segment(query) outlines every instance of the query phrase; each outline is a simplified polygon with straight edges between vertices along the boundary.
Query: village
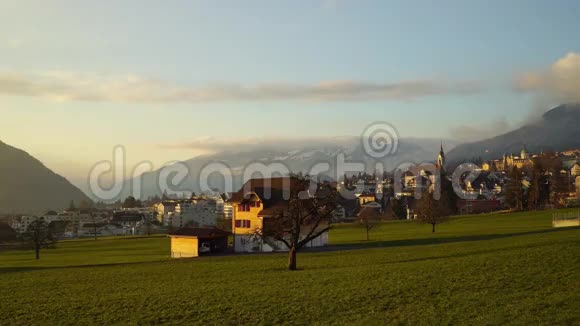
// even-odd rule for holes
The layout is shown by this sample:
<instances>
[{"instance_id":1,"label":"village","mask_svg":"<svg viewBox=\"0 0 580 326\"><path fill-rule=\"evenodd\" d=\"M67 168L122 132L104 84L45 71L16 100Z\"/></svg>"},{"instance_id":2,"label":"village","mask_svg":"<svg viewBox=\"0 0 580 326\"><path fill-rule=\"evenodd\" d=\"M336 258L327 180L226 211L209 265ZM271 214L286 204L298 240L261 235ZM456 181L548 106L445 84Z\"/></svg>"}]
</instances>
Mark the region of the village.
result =
<instances>
[{"instance_id":1,"label":"village","mask_svg":"<svg viewBox=\"0 0 580 326\"><path fill-rule=\"evenodd\" d=\"M263 234L271 221L288 209L289 200L287 192L293 181L292 177L273 178L248 180L238 192L194 195L188 198L163 197L142 202L130 196L118 207L96 208L83 203L78 209L72 202L69 208L61 212L49 211L40 216L18 216L5 219L17 239L25 235L34 221L44 221L57 239L65 239L164 234L171 238L171 258L185 258L214 253L236 253L288 251L282 240ZM462 198L457 198L449 212L455 215L487 213L503 210L517 211L580 206L580 150L572 150L560 153L528 153L524 145L519 156L505 155L500 159L484 162L475 170L477 177L468 180L465 176L461 180ZM323 229L330 224L353 222L368 225L370 221L403 220L417 220L420 201L416 197L416 193L433 192L437 176L443 181L449 180L447 163L442 145L434 164L436 174L426 170L402 172L400 179L396 180L396 173L361 173L350 176L344 175L339 182L329 183L339 193L347 191L354 196L340 196L330 218L315 228ZM327 228L320 235L307 243L305 247L320 247L328 245L329 241Z\"/></svg>"}]
</instances>

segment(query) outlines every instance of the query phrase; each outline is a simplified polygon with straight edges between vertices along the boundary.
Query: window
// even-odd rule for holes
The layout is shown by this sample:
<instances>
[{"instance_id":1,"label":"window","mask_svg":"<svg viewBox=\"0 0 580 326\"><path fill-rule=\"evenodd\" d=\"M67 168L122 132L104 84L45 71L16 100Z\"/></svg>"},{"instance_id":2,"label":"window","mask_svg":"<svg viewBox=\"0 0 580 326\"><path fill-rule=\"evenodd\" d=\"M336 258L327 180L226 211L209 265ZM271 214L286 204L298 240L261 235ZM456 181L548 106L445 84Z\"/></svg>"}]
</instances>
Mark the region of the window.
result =
<instances>
[{"instance_id":1,"label":"window","mask_svg":"<svg viewBox=\"0 0 580 326\"><path fill-rule=\"evenodd\" d=\"M236 220L235 223L235 227L238 228L250 228L251 226L251 221L249 220Z\"/></svg>"}]
</instances>

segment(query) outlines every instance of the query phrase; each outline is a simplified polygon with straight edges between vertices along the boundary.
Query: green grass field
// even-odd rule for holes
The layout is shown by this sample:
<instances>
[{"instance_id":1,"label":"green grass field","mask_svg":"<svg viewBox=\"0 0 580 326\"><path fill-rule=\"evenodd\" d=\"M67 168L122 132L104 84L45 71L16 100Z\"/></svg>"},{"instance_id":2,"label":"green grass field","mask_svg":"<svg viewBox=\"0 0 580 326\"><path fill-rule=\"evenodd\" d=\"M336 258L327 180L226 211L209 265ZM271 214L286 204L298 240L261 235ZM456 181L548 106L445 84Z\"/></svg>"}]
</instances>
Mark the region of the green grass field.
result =
<instances>
[{"instance_id":1,"label":"green grass field","mask_svg":"<svg viewBox=\"0 0 580 326\"><path fill-rule=\"evenodd\" d=\"M495 214L457 218L439 226L436 234L431 234L430 226L398 221L385 223L371 233L371 242L364 241L364 229L355 225L341 225L332 230L330 239L337 251L299 253L298 258L299 271L285 271L286 258L284 254L241 255L175 260L169 260L169 240L164 237L70 241L59 243L57 249L42 251L40 261L34 261L32 251L0 252L0 324L134 324L138 323L271 324L519 324L580 324L580 228L556 229L551 228L551 212Z\"/></svg>"}]
</instances>

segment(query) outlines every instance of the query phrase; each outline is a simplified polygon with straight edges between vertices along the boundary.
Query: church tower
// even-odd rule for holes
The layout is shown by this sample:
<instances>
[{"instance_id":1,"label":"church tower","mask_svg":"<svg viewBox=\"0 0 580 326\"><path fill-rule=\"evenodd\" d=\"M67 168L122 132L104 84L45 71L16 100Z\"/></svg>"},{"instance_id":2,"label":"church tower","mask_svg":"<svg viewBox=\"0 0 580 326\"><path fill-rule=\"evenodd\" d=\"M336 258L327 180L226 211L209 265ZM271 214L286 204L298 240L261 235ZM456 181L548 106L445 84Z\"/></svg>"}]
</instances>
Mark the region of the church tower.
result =
<instances>
[{"instance_id":1,"label":"church tower","mask_svg":"<svg viewBox=\"0 0 580 326\"><path fill-rule=\"evenodd\" d=\"M525 145L526 144L524 144L520 154L520 158L523 159L527 159L529 158L528 155L527 149Z\"/></svg>"},{"instance_id":2,"label":"church tower","mask_svg":"<svg viewBox=\"0 0 580 326\"><path fill-rule=\"evenodd\" d=\"M441 146L439 154L437 160L437 168L444 171L446 166L445 157L445 156L442 143L441 141Z\"/></svg>"}]
</instances>

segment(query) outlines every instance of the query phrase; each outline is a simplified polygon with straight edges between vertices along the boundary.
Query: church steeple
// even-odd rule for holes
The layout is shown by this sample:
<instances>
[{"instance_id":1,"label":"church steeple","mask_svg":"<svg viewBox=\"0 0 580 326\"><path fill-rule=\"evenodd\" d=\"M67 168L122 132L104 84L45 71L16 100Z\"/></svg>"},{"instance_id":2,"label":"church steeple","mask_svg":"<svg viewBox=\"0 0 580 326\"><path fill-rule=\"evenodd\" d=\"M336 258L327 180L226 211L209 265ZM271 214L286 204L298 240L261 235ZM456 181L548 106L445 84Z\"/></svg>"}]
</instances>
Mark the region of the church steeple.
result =
<instances>
[{"instance_id":1,"label":"church steeple","mask_svg":"<svg viewBox=\"0 0 580 326\"><path fill-rule=\"evenodd\" d=\"M437 160L437 168L441 170L444 170L445 168L445 153L444 153L442 141L441 140L441 145L439 154Z\"/></svg>"},{"instance_id":2,"label":"church steeple","mask_svg":"<svg viewBox=\"0 0 580 326\"><path fill-rule=\"evenodd\" d=\"M528 159L528 152L525 144L524 144L520 154L520 158L523 159Z\"/></svg>"}]
</instances>

